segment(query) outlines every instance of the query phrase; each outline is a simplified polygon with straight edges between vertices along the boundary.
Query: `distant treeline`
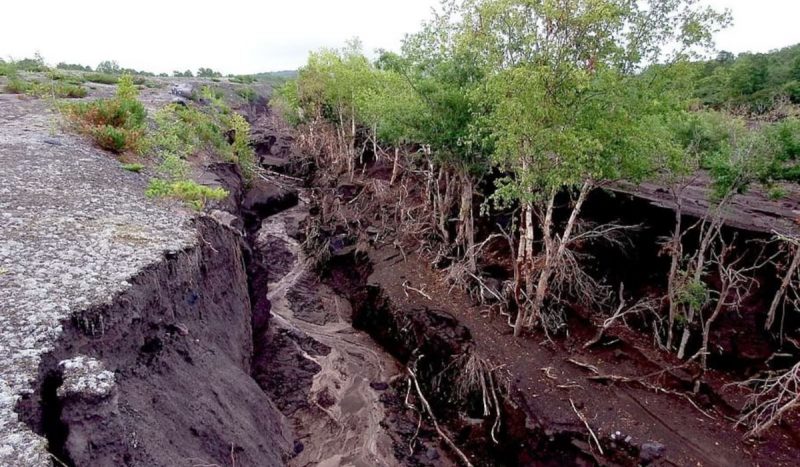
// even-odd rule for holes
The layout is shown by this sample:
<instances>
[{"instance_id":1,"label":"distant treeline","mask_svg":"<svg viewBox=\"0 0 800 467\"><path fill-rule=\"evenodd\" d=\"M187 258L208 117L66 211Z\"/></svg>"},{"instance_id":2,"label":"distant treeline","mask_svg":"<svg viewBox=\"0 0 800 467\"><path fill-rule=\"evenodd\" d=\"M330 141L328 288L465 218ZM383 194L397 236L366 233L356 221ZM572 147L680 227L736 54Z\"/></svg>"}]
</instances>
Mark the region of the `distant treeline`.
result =
<instances>
[{"instance_id":1,"label":"distant treeline","mask_svg":"<svg viewBox=\"0 0 800 467\"><path fill-rule=\"evenodd\" d=\"M731 107L743 107L753 113L765 113L772 109L777 101L788 100L795 104L800 103L800 44L767 53L744 53L737 56L729 52L721 51L715 59L703 62L696 62L694 66L698 75L696 95L703 105L716 108Z\"/></svg>"},{"instance_id":2,"label":"distant treeline","mask_svg":"<svg viewBox=\"0 0 800 467\"><path fill-rule=\"evenodd\" d=\"M237 75L231 74L223 75L223 73L207 67L200 67L195 73L191 70L180 71L176 70L170 74L164 73L157 74L152 72L123 67L115 60L106 60L101 62L93 69L91 66L64 62L59 62L55 68L70 71L94 72L112 75L130 74L135 76L154 77L193 77L219 79L225 76L235 82L247 84L259 81L271 84L281 84L297 76L297 70L288 70L258 73L250 75ZM44 72L50 69L45 63L44 58L37 54L34 58L26 58L19 60L6 61L0 58L0 65L12 65L17 70L31 72Z\"/></svg>"}]
</instances>

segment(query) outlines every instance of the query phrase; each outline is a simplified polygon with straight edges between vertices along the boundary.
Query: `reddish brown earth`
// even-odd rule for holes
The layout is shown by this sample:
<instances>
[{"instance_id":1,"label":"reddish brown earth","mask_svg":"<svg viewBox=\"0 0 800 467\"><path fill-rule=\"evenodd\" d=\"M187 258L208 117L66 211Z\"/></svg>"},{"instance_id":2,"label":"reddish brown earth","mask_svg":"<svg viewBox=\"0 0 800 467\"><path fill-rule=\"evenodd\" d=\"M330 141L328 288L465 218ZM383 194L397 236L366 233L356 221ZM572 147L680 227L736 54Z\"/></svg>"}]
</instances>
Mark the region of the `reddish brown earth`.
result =
<instances>
[{"instance_id":1,"label":"reddish brown earth","mask_svg":"<svg viewBox=\"0 0 800 467\"><path fill-rule=\"evenodd\" d=\"M467 293L446 283L443 272L432 267L430 258L416 254L407 243L403 248L404 226L388 221L393 207L372 193L372 200L357 202L373 205L368 215L358 211L353 200L379 180L386 181L391 170L382 164L368 169L366 178L334 188L319 190L324 212L339 208L341 219L347 220L361 250L366 250L370 272L365 282L379 288L397 315L427 307L453 316L470 334L478 353L506 373L523 400L519 403L553 441L563 433L577 451L589 454L569 462L603 465L632 465L648 463L647 451L663 446L662 456L652 461L652 465L683 465L724 466L753 465L794 466L800 458L800 418L795 415L772 429L760 441L744 440L744 430L735 426L735 419L745 400L741 389L727 386L742 376L711 370L700 381L698 368L657 350L650 336L625 328L612 327L601 342L586 351L582 346L596 334L590 313L577 310L569 311L569 333L550 342L538 332L515 340L506 316L493 315L487 307L479 307ZM793 227L796 202L768 203L763 193L753 192L736 198L726 222L728 226L763 233L776 229L786 231ZM709 190L699 184L686 214L703 215L703 198ZM657 187L646 186L635 196L669 208ZM591 434L577 414L584 415L592 431L599 438L604 451L602 457L589 440ZM564 465L533 457L523 465ZM474 450L470 454L479 466L488 461ZM349 230L345 225L327 225L332 233ZM748 336L744 329L730 329L734 336ZM739 346L746 353L746 341Z\"/></svg>"},{"instance_id":2,"label":"reddish brown earth","mask_svg":"<svg viewBox=\"0 0 800 467\"><path fill-rule=\"evenodd\" d=\"M570 398L586 417L599 438L607 437L618 431L634 445L654 441L666 446L666 456L655 465L698 465L713 466L763 465L792 466L800 459L800 432L796 423L785 424L792 427L773 430L765 441L759 444L742 441L743 432L734 428L730 418L735 412L725 402L740 403L740 395L723 391L716 397L691 396L680 388L684 380L691 384L691 375L684 370L667 370L682 364L652 350L652 343L630 332L620 335L620 344L586 352L580 347L593 336L593 331L579 333L549 345L542 335L530 335L522 339L513 339L511 328L502 317L489 317L487 311L475 306L466 294L445 284L441 276L416 255L409 255L405 262L393 247L381 247L369 253L375 269L369 280L380 285L393 302L404 307L423 306L448 311L469 329L480 352L508 371L525 396L532 410L548 425L555 427L571 426L585 431L570 404ZM644 378L645 382L677 392L673 394L658 393L630 383L607 383L589 380L590 372L568 362L569 359L596 366L601 373L636 378L659 374ZM415 288L422 288L431 299L401 287L406 280ZM713 375L715 389L719 390L725 375Z\"/></svg>"}]
</instances>

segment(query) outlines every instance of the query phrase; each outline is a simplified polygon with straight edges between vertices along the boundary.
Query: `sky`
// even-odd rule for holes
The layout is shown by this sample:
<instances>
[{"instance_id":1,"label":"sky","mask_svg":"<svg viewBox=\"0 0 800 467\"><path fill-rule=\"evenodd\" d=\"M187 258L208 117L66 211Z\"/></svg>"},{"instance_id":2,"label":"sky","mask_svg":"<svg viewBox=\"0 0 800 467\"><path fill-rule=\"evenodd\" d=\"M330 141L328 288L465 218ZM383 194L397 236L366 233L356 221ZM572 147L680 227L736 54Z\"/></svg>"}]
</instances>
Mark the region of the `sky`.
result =
<instances>
[{"instance_id":1,"label":"sky","mask_svg":"<svg viewBox=\"0 0 800 467\"><path fill-rule=\"evenodd\" d=\"M2 8L3 20L0 29L0 57L19 59L39 52L49 64L64 62L96 66L101 60L115 60L123 67L158 72L209 67L227 73L242 74L298 68L305 62L309 51L324 47L340 47L350 38L358 36L368 51L380 48L397 50L405 34L416 30L439 0L238 0L213 1L139 0L131 2L118 2L111 0L24 0L10 2ZM800 0L700 0L715 7L732 9L735 25L717 35L718 49L737 53L746 51L761 52L800 43Z\"/></svg>"}]
</instances>

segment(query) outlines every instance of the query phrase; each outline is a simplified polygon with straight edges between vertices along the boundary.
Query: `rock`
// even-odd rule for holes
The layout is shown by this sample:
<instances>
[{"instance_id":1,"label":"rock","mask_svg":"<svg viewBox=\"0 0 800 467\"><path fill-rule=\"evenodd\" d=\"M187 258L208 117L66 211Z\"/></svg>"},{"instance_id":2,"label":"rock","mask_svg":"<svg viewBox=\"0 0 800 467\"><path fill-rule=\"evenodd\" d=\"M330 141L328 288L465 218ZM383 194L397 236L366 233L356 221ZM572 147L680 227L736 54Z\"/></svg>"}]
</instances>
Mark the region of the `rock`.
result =
<instances>
[{"instance_id":1,"label":"rock","mask_svg":"<svg viewBox=\"0 0 800 467\"><path fill-rule=\"evenodd\" d=\"M297 440L295 441L294 442L293 451L295 455L302 453L304 449L304 445L301 441Z\"/></svg>"},{"instance_id":2,"label":"rock","mask_svg":"<svg viewBox=\"0 0 800 467\"><path fill-rule=\"evenodd\" d=\"M648 442L642 444L640 448L640 462L644 465L648 465L657 460L663 457L666 452L666 447L662 444L658 442Z\"/></svg>"},{"instance_id":3,"label":"rock","mask_svg":"<svg viewBox=\"0 0 800 467\"><path fill-rule=\"evenodd\" d=\"M185 99L181 97L177 96L171 99L171 103L174 104L185 107L187 107L187 103Z\"/></svg>"},{"instance_id":4,"label":"rock","mask_svg":"<svg viewBox=\"0 0 800 467\"><path fill-rule=\"evenodd\" d=\"M242 203L242 208L247 222L255 221L266 218L276 213L297 205L298 200L298 196L296 191L292 189L287 189L259 178L254 180L252 186L247 192Z\"/></svg>"},{"instance_id":5,"label":"rock","mask_svg":"<svg viewBox=\"0 0 800 467\"><path fill-rule=\"evenodd\" d=\"M431 461L435 461L439 459L440 456L437 450L433 448L429 448L426 452L426 458Z\"/></svg>"},{"instance_id":6,"label":"rock","mask_svg":"<svg viewBox=\"0 0 800 467\"><path fill-rule=\"evenodd\" d=\"M379 382L375 381L370 383L370 387L375 390L378 391L384 391L388 389L389 385L385 382Z\"/></svg>"},{"instance_id":7,"label":"rock","mask_svg":"<svg viewBox=\"0 0 800 467\"><path fill-rule=\"evenodd\" d=\"M241 231L243 227L243 223L240 218L228 212L219 210L213 210L210 214L213 219L217 220L221 224L238 231Z\"/></svg>"},{"instance_id":8,"label":"rock","mask_svg":"<svg viewBox=\"0 0 800 467\"><path fill-rule=\"evenodd\" d=\"M194 89L192 85L188 83L179 83L173 85L171 89L171 94L190 100L194 99Z\"/></svg>"},{"instance_id":9,"label":"rock","mask_svg":"<svg viewBox=\"0 0 800 467\"><path fill-rule=\"evenodd\" d=\"M269 170L280 173L285 174L289 172L290 164L289 159L276 157L275 156L265 155L266 156L261 156L260 161L261 166Z\"/></svg>"}]
</instances>

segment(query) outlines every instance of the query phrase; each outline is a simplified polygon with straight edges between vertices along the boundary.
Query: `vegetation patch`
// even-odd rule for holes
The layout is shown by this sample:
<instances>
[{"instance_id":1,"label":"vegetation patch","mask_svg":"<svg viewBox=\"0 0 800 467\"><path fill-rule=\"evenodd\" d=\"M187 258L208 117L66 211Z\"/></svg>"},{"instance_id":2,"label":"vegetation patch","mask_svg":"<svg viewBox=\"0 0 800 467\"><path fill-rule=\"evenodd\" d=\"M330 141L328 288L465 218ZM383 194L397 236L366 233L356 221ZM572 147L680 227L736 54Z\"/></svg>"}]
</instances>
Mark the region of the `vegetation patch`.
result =
<instances>
[{"instance_id":1,"label":"vegetation patch","mask_svg":"<svg viewBox=\"0 0 800 467\"><path fill-rule=\"evenodd\" d=\"M228 196L228 192L220 187L213 188L202 185L190 180L169 181L160 179L152 179L146 191L146 195L150 197L165 197L177 199L185 202L197 210L202 210L208 201L213 200L221 200Z\"/></svg>"},{"instance_id":2,"label":"vegetation patch","mask_svg":"<svg viewBox=\"0 0 800 467\"><path fill-rule=\"evenodd\" d=\"M123 164L122 167L125 170L136 173L139 173L144 169L144 165L140 163L129 163L127 164Z\"/></svg>"},{"instance_id":3,"label":"vegetation patch","mask_svg":"<svg viewBox=\"0 0 800 467\"><path fill-rule=\"evenodd\" d=\"M146 110L137 97L138 92L130 76L125 75L120 78L116 96L110 99L102 99L91 102L73 104L64 107L65 115L75 124L79 131L92 137L99 146L116 153L138 149L145 130Z\"/></svg>"},{"instance_id":4,"label":"vegetation patch","mask_svg":"<svg viewBox=\"0 0 800 467\"><path fill-rule=\"evenodd\" d=\"M101 73L89 73L84 76L85 80L90 82L102 84L117 84L121 76L116 75Z\"/></svg>"}]
</instances>

